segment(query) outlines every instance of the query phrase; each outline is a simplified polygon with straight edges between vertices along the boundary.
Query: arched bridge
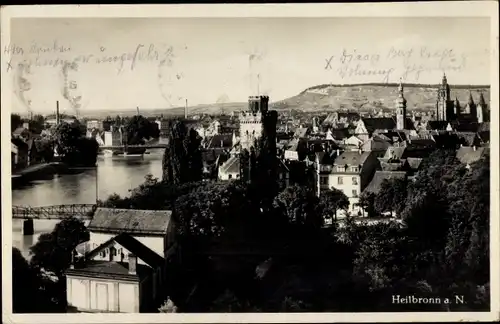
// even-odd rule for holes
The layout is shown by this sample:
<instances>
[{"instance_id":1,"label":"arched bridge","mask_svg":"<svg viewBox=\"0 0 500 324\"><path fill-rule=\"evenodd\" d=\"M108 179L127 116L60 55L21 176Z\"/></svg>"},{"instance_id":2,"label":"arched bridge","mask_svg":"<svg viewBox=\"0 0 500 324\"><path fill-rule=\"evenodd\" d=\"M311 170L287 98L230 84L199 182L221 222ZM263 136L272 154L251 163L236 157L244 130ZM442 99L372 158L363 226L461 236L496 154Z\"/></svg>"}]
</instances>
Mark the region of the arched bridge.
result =
<instances>
[{"instance_id":1,"label":"arched bridge","mask_svg":"<svg viewBox=\"0 0 500 324\"><path fill-rule=\"evenodd\" d=\"M70 217L74 217L83 220L91 220L95 211L97 206L93 204L73 204L69 205L57 205L36 207L26 206L12 206L12 215L13 219L23 219L27 220L32 219L48 220L55 219L62 219Z\"/></svg>"}]
</instances>

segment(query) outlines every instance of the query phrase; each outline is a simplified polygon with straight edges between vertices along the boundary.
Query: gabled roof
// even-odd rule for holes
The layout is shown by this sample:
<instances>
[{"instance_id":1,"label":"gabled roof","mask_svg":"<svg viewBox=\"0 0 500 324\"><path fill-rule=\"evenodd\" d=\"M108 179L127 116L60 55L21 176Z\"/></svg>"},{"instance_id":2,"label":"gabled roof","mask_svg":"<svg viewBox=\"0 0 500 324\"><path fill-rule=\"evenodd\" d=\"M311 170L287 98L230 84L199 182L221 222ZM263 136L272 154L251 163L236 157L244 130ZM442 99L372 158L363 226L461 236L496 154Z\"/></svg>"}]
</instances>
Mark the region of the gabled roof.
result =
<instances>
[{"instance_id":1,"label":"gabled roof","mask_svg":"<svg viewBox=\"0 0 500 324\"><path fill-rule=\"evenodd\" d=\"M234 155L221 165L220 170L222 172L230 174L239 173L240 169L240 160L238 156Z\"/></svg>"},{"instance_id":2,"label":"gabled roof","mask_svg":"<svg viewBox=\"0 0 500 324\"><path fill-rule=\"evenodd\" d=\"M386 151L385 156L384 154L384 159L396 159L398 160L402 158L406 148L404 147L398 147L390 146Z\"/></svg>"},{"instance_id":3,"label":"gabled roof","mask_svg":"<svg viewBox=\"0 0 500 324\"><path fill-rule=\"evenodd\" d=\"M334 162L334 165L362 165L366 160L371 153L369 152L350 151L345 151L336 158Z\"/></svg>"},{"instance_id":4,"label":"gabled roof","mask_svg":"<svg viewBox=\"0 0 500 324\"><path fill-rule=\"evenodd\" d=\"M381 117L383 118L361 118L361 120L365 126L366 130L370 133L372 133L376 130L390 130L395 129L396 125L395 119L391 118Z\"/></svg>"},{"instance_id":5,"label":"gabled roof","mask_svg":"<svg viewBox=\"0 0 500 324\"><path fill-rule=\"evenodd\" d=\"M156 268L160 267L164 265L165 259L133 237L125 233L123 233L112 238L105 242L86 254L85 257L87 260L91 260L103 250L112 246L115 242L122 246L127 250L143 261L152 268Z\"/></svg>"},{"instance_id":6,"label":"gabled roof","mask_svg":"<svg viewBox=\"0 0 500 324\"><path fill-rule=\"evenodd\" d=\"M489 132L490 130L490 122L482 122L484 123L479 123L479 128L478 126L477 132Z\"/></svg>"},{"instance_id":7,"label":"gabled roof","mask_svg":"<svg viewBox=\"0 0 500 324\"><path fill-rule=\"evenodd\" d=\"M399 160L393 161L389 159L383 158L379 158L380 166L383 172L384 171L398 171L402 169L404 165L404 160Z\"/></svg>"},{"instance_id":8,"label":"gabled roof","mask_svg":"<svg viewBox=\"0 0 500 324\"><path fill-rule=\"evenodd\" d=\"M374 175L372 180L364 190L365 191L375 193L375 194L379 192L381 188L381 184L382 184L384 180L399 179L404 179L406 176L407 172L405 171L376 171Z\"/></svg>"},{"instance_id":9,"label":"gabled roof","mask_svg":"<svg viewBox=\"0 0 500 324\"><path fill-rule=\"evenodd\" d=\"M165 235L167 232L167 228L171 218L172 212L168 210L145 210L129 209L107 208L98 207L88 227L89 231L99 232L114 233L143 234L141 235Z\"/></svg>"},{"instance_id":10,"label":"gabled roof","mask_svg":"<svg viewBox=\"0 0 500 324\"><path fill-rule=\"evenodd\" d=\"M479 144L479 139L476 132L456 132L456 134L463 142L465 144L469 146L471 146Z\"/></svg>"},{"instance_id":11,"label":"gabled roof","mask_svg":"<svg viewBox=\"0 0 500 324\"><path fill-rule=\"evenodd\" d=\"M482 157L486 150L487 149L483 147L479 147L461 146L457 151L456 156L458 160L462 163L466 164L470 164L477 161Z\"/></svg>"},{"instance_id":12,"label":"gabled roof","mask_svg":"<svg viewBox=\"0 0 500 324\"><path fill-rule=\"evenodd\" d=\"M300 127L296 129L293 136L295 138L303 138L307 136L309 129L304 127Z\"/></svg>"},{"instance_id":13,"label":"gabled roof","mask_svg":"<svg viewBox=\"0 0 500 324\"><path fill-rule=\"evenodd\" d=\"M423 160L423 158L416 158L410 157L406 159L406 161L407 163L410 168L410 169L415 170L415 171L419 169L421 164Z\"/></svg>"},{"instance_id":14,"label":"gabled roof","mask_svg":"<svg viewBox=\"0 0 500 324\"><path fill-rule=\"evenodd\" d=\"M233 142L233 135L231 134L218 134L206 139L205 140L207 144L206 148L211 148L232 147L234 143Z\"/></svg>"}]
</instances>

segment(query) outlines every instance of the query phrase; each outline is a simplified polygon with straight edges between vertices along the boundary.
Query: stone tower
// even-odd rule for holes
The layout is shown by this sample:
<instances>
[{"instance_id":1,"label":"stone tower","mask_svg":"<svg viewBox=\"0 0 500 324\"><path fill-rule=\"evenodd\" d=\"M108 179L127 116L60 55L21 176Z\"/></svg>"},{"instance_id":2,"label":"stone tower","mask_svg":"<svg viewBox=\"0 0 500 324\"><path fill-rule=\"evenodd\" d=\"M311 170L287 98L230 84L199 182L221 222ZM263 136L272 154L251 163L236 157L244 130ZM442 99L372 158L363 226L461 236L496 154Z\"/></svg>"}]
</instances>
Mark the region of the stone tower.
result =
<instances>
[{"instance_id":1,"label":"stone tower","mask_svg":"<svg viewBox=\"0 0 500 324\"><path fill-rule=\"evenodd\" d=\"M240 125L240 141L241 149L245 149L250 150L251 147L254 146L255 140L257 140L262 136L263 128L264 117L267 115L269 98L268 96L250 96L248 100L249 106L247 111L241 112L239 117Z\"/></svg>"},{"instance_id":2,"label":"stone tower","mask_svg":"<svg viewBox=\"0 0 500 324\"><path fill-rule=\"evenodd\" d=\"M436 105L436 119L440 121L451 121L456 118L454 112L455 106L454 100L451 100L450 88L445 74L443 74L442 82L438 91L438 97Z\"/></svg>"},{"instance_id":3,"label":"stone tower","mask_svg":"<svg viewBox=\"0 0 500 324\"><path fill-rule=\"evenodd\" d=\"M398 92L398 97L396 100L396 129L401 130L406 129L406 105L407 101L404 97L404 89L401 80L399 85Z\"/></svg>"}]
</instances>

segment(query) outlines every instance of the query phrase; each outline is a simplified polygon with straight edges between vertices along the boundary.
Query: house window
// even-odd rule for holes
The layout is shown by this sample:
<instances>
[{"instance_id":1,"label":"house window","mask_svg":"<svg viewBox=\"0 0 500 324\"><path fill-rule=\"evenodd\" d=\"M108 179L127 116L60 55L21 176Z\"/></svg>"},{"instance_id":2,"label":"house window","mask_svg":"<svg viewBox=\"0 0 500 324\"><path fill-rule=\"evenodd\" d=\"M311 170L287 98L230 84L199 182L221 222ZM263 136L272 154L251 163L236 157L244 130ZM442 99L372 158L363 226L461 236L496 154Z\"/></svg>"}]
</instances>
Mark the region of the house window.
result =
<instances>
[{"instance_id":1,"label":"house window","mask_svg":"<svg viewBox=\"0 0 500 324\"><path fill-rule=\"evenodd\" d=\"M117 251L116 248L114 248L112 249L113 253L113 256L116 256L117 255Z\"/></svg>"},{"instance_id":2,"label":"house window","mask_svg":"<svg viewBox=\"0 0 500 324\"><path fill-rule=\"evenodd\" d=\"M231 179L232 178L232 174L229 174L228 177L228 179Z\"/></svg>"},{"instance_id":3,"label":"house window","mask_svg":"<svg viewBox=\"0 0 500 324\"><path fill-rule=\"evenodd\" d=\"M338 184L341 185L343 184L343 178L342 177L338 177Z\"/></svg>"},{"instance_id":4,"label":"house window","mask_svg":"<svg viewBox=\"0 0 500 324\"><path fill-rule=\"evenodd\" d=\"M354 172L358 172L359 170L357 166L353 166L352 168L351 166L351 171Z\"/></svg>"},{"instance_id":5,"label":"house window","mask_svg":"<svg viewBox=\"0 0 500 324\"><path fill-rule=\"evenodd\" d=\"M358 185L358 178L356 177L352 177L352 184L354 185Z\"/></svg>"},{"instance_id":6,"label":"house window","mask_svg":"<svg viewBox=\"0 0 500 324\"><path fill-rule=\"evenodd\" d=\"M327 185L328 183L328 178L326 177L320 177L320 184L323 185Z\"/></svg>"},{"instance_id":7,"label":"house window","mask_svg":"<svg viewBox=\"0 0 500 324\"><path fill-rule=\"evenodd\" d=\"M358 196L357 191L358 190L354 189L352 191L352 197L357 197Z\"/></svg>"}]
</instances>

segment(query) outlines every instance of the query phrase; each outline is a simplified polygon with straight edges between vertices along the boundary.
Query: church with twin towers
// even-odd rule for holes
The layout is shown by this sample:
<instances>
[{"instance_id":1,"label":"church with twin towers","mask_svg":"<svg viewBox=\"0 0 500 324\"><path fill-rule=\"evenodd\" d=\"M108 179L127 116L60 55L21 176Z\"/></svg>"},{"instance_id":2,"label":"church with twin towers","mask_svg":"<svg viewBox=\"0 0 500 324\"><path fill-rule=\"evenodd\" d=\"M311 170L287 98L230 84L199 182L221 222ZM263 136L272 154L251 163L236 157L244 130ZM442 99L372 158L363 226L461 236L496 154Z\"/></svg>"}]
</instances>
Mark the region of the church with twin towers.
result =
<instances>
[{"instance_id":1,"label":"church with twin towers","mask_svg":"<svg viewBox=\"0 0 500 324\"><path fill-rule=\"evenodd\" d=\"M451 90L445 73L443 74L442 81L438 88L437 93L434 115L434 120L441 122L475 123L482 123L486 121L487 111L487 106L482 91L479 95L477 103L475 102L471 92L469 92L469 97L467 103L462 107L457 97L453 100L451 96ZM398 96L395 101L396 113L396 129L404 130L408 128L407 107L407 102L404 96L404 89L402 81L400 81L398 89Z\"/></svg>"}]
</instances>

